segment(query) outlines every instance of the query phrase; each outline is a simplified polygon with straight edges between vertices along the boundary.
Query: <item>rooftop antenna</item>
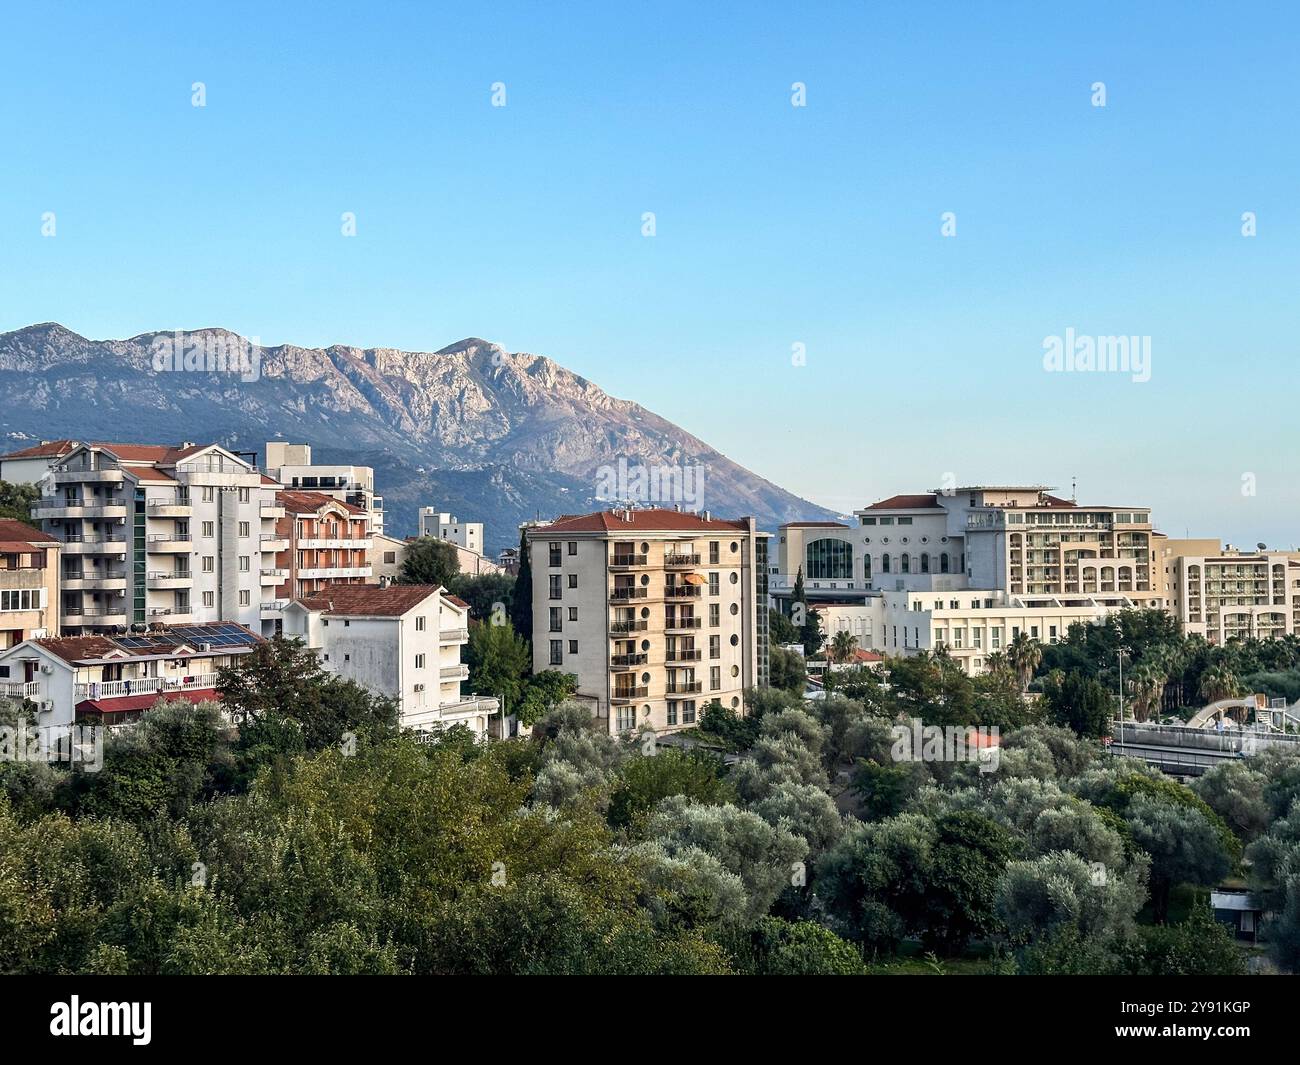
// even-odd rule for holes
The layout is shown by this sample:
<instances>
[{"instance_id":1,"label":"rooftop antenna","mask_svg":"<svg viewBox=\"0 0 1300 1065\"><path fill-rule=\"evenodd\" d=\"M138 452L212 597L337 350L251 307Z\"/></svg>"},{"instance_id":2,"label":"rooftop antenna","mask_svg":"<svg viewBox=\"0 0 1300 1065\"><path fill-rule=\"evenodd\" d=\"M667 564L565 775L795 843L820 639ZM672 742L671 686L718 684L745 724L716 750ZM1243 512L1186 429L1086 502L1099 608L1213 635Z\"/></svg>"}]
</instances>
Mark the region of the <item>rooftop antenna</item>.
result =
<instances>
[{"instance_id":1,"label":"rooftop antenna","mask_svg":"<svg viewBox=\"0 0 1300 1065\"><path fill-rule=\"evenodd\" d=\"M1072 479L1072 490L1071 503L1077 506L1077 474Z\"/></svg>"}]
</instances>

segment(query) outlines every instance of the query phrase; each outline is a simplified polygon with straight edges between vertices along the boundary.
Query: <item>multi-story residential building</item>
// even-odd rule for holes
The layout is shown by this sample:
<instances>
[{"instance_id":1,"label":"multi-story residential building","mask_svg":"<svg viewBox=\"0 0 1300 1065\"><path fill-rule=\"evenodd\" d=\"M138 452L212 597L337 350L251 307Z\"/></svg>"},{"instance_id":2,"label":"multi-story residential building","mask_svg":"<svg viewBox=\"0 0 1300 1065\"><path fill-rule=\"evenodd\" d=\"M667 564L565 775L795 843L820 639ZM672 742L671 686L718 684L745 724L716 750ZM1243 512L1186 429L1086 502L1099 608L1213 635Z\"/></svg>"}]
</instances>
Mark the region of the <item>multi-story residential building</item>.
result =
<instances>
[{"instance_id":1,"label":"multi-story residential building","mask_svg":"<svg viewBox=\"0 0 1300 1065\"><path fill-rule=\"evenodd\" d=\"M43 480L53 466L78 445L78 441L64 439L46 441L0 456L0 480L15 484L36 484Z\"/></svg>"},{"instance_id":2,"label":"multi-story residential building","mask_svg":"<svg viewBox=\"0 0 1300 1065\"><path fill-rule=\"evenodd\" d=\"M276 493L275 500L285 512L276 527L276 546L285 545L276 555L277 601L310 597L328 586L366 583L373 575L371 563L372 540L367 513L360 507L317 492L283 490Z\"/></svg>"},{"instance_id":3,"label":"multi-story residential building","mask_svg":"<svg viewBox=\"0 0 1300 1065\"><path fill-rule=\"evenodd\" d=\"M830 521L802 521L783 524L778 530L775 557L767 568L769 593L773 606L787 614L799 575L803 576L805 598L811 604L862 605L876 589L869 580L863 578L861 565L862 547L847 524Z\"/></svg>"},{"instance_id":4,"label":"multi-story residential building","mask_svg":"<svg viewBox=\"0 0 1300 1065\"><path fill-rule=\"evenodd\" d=\"M1210 644L1221 645L1234 638L1270 639L1300 632L1300 554L1278 551L1239 551L1230 546L1204 554L1172 554L1171 609L1185 634L1201 634Z\"/></svg>"},{"instance_id":5,"label":"multi-story residential building","mask_svg":"<svg viewBox=\"0 0 1300 1065\"><path fill-rule=\"evenodd\" d=\"M484 527L482 522L461 522L453 515L447 512L442 512L433 507L422 507L419 512L419 535L431 537L451 543L482 556L484 539L483 540Z\"/></svg>"},{"instance_id":6,"label":"multi-story residential building","mask_svg":"<svg viewBox=\"0 0 1300 1065\"><path fill-rule=\"evenodd\" d=\"M160 626L145 633L34 638L0 652L0 696L31 701L36 711L37 726L67 725L82 721L113 726L134 720L162 699L185 699L195 702L217 700L217 673L254 649L262 639L243 626L227 623L193 626Z\"/></svg>"},{"instance_id":7,"label":"multi-story residential building","mask_svg":"<svg viewBox=\"0 0 1300 1065\"><path fill-rule=\"evenodd\" d=\"M215 445L179 445L81 444L61 457L41 483L44 494L32 511L46 532L62 542L60 580L60 629L69 636L161 623L232 621L256 629L260 624L263 599L273 599L275 524L284 511L274 500L274 488L247 458Z\"/></svg>"},{"instance_id":8,"label":"multi-story residential building","mask_svg":"<svg viewBox=\"0 0 1300 1065\"><path fill-rule=\"evenodd\" d=\"M311 445L271 441L266 444L266 465L268 474L288 489L323 493L360 509L366 513L371 531L382 534L385 527L383 497L374 493L374 468L345 464L313 464Z\"/></svg>"},{"instance_id":9,"label":"multi-story residential building","mask_svg":"<svg viewBox=\"0 0 1300 1065\"><path fill-rule=\"evenodd\" d=\"M6 649L31 638L59 635L58 603L59 591L58 581L60 544L55 538L18 521L0 518L0 649Z\"/></svg>"},{"instance_id":10,"label":"multi-story residential building","mask_svg":"<svg viewBox=\"0 0 1300 1065\"><path fill-rule=\"evenodd\" d=\"M487 735L490 717L500 709L497 698L462 695L461 686L469 671L461 662L461 649L468 640L468 605L438 587L415 585L331 585L312 597L292 602L284 611L284 635L302 638L308 647L316 651L325 669L399 702L403 727L432 732L457 724L465 724L481 737Z\"/></svg>"},{"instance_id":11,"label":"multi-story residential building","mask_svg":"<svg viewBox=\"0 0 1300 1065\"><path fill-rule=\"evenodd\" d=\"M386 535L373 537L370 561L375 578L386 577L394 580L399 576L408 553L416 538L401 539ZM502 567L477 552L444 540L449 544L456 553L458 572L468 576L479 576L504 573Z\"/></svg>"},{"instance_id":12,"label":"multi-story residential building","mask_svg":"<svg viewBox=\"0 0 1300 1065\"><path fill-rule=\"evenodd\" d=\"M578 676L577 697L591 705L601 726L620 734L647 724L657 731L672 731L696 725L702 707L715 700L739 711L743 706L743 691L766 677L766 653L765 604L760 601L759 567L766 562L765 533L757 532L753 518L730 520L672 510L624 508L561 518L550 524L524 526L533 584L534 670L555 669Z\"/></svg>"}]
</instances>

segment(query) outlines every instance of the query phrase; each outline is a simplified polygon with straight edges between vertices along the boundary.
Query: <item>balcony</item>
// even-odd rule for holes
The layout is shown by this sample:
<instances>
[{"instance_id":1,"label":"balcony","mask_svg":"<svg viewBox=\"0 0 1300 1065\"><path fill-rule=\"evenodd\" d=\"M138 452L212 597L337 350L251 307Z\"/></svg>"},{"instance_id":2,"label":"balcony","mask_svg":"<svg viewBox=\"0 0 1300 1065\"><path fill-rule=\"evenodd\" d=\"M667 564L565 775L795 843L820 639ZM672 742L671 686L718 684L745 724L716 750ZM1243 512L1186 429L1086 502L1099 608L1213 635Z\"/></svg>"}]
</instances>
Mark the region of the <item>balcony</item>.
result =
<instances>
[{"instance_id":1,"label":"balcony","mask_svg":"<svg viewBox=\"0 0 1300 1065\"><path fill-rule=\"evenodd\" d=\"M647 555L643 554L617 554L612 557L610 564L610 568L620 568L643 567L647 565Z\"/></svg>"},{"instance_id":2,"label":"balcony","mask_svg":"<svg viewBox=\"0 0 1300 1065\"><path fill-rule=\"evenodd\" d=\"M119 468L94 470L90 469L80 470L56 469L52 471L54 484L101 483L119 483L123 481L124 471Z\"/></svg>"},{"instance_id":3,"label":"balcony","mask_svg":"<svg viewBox=\"0 0 1300 1065\"><path fill-rule=\"evenodd\" d=\"M288 599L277 599L262 602L260 606L260 616L264 619L273 619L279 617L283 611L289 604L292 601Z\"/></svg>"},{"instance_id":4,"label":"balcony","mask_svg":"<svg viewBox=\"0 0 1300 1065\"><path fill-rule=\"evenodd\" d=\"M644 619L635 620L615 621L610 624L609 635L615 637L624 635L631 632L635 632L646 631L648 627L648 621Z\"/></svg>"},{"instance_id":5,"label":"balcony","mask_svg":"<svg viewBox=\"0 0 1300 1065\"><path fill-rule=\"evenodd\" d=\"M74 696L78 699L105 699L157 693L161 696L177 691L216 689L219 674L212 672L183 677L143 677L126 680L103 681L76 683Z\"/></svg>"},{"instance_id":6,"label":"balcony","mask_svg":"<svg viewBox=\"0 0 1300 1065\"><path fill-rule=\"evenodd\" d=\"M188 607L172 607L170 608L152 608L148 610L148 615L151 621L163 622L169 624L177 624L192 621L192 609Z\"/></svg>"},{"instance_id":7,"label":"balcony","mask_svg":"<svg viewBox=\"0 0 1300 1065\"><path fill-rule=\"evenodd\" d=\"M670 663L685 662L697 662L702 660L702 650L696 650L685 650L669 651L666 655L666 662Z\"/></svg>"},{"instance_id":8,"label":"balcony","mask_svg":"<svg viewBox=\"0 0 1300 1065\"><path fill-rule=\"evenodd\" d=\"M147 539L147 551L151 553L190 552L192 545L192 536L187 533L150 534Z\"/></svg>"},{"instance_id":9,"label":"balcony","mask_svg":"<svg viewBox=\"0 0 1300 1065\"><path fill-rule=\"evenodd\" d=\"M360 567L323 567L300 569L296 573L299 579L327 579L366 578L372 575L372 567L367 565Z\"/></svg>"},{"instance_id":10,"label":"balcony","mask_svg":"<svg viewBox=\"0 0 1300 1065\"><path fill-rule=\"evenodd\" d=\"M126 575L125 571L110 571L105 573L94 573L64 574L60 580L60 587L64 590L70 591L85 590L110 590L125 591L125 585Z\"/></svg>"},{"instance_id":11,"label":"balcony","mask_svg":"<svg viewBox=\"0 0 1300 1065\"><path fill-rule=\"evenodd\" d=\"M699 565L701 556L697 553L666 553L664 559L664 565L667 568L682 567L693 567Z\"/></svg>"},{"instance_id":12,"label":"balcony","mask_svg":"<svg viewBox=\"0 0 1300 1065\"><path fill-rule=\"evenodd\" d=\"M468 630L465 628L454 628L450 629L442 629L439 634L439 642L443 644L460 643L465 642L468 638Z\"/></svg>"},{"instance_id":13,"label":"balcony","mask_svg":"<svg viewBox=\"0 0 1300 1065\"><path fill-rule=\"evenodd\" d=\"M276 586L285 582L288 577L288 570L284 568L263 568L260 572L260 582L263 587Z\"/></svg>"},{"instance_id":14,"label":"balcony","mask_svg":"<svg viewBox=\"0 0 1300 1065\"><path fill-rule=\"evenodd\" d=\"M40 681L34 681L26 682L0 681L0 697L17 698L36 698L40 692Z\"/></svg>"},{"instance_id":15,"label":"balcony","mask_svg":"<svg viewBox=\"0 0 1300 1065\"><path fill-rule=\"evenodd\" d=\"M700 597L702 592L702 586L694 585L683 585L679 586L669 586L665 587L664 593L667 598L691 598Z\"/></svg>"},{"instance_id":16,"label":"balcony","mask_svg":"<svg viewBox=\"0 0 1300 1065\"><path fill-rule=\"evenodd\" d=\"M441 667L439 671L440 678L443 680L464 680L468 679L468 666L464 664Z\"/></svg>"},{"instance_id":17,"label":"balcony","mask_svg":"<svg viewBox=\"0 0 1300 1065\"><path fill-rule=\"evenodd\" d=\"M644 587L624 587L610 589L610 602L620 602L630 600L647 598L648 594L648 589Z\"/></svg>"},{"instance_id":18,"label":"balcony","mask_svg":"<svg viewBox=\"0 0 1300 1065\"><path fill-rule=\"evenodd\" d=\"M126 550L126 543L124 538L120 537L96 536L83 536L79 534L70 534L64 542L63 554L124 554Z\"/></svg>"},{"instance_id":19,"label":"balcony","mask_svg":"<svg viewBox=\"0 0 1300 1065\"><path fill-rule=\"evenodd\" d=\"M120 607L62 607L60 611L61 624L70 627L126 625L126 604Z\"/></svg>"},{"instance_id":20,"label":"balcony","mask_svg":"<svg viewBox=\"0 0 1300 1065\"><path fill-rule=\"evenodd\" d=\"M697 694L702 692L702 682L682 682L674 684L670 684L667 689L667 695L684 695Z\"/></svg>"},{"instance_id":21,"label":"balcony","mask_svg":"<svg viewBox=\"0 0 1300 1065\"><path fill-rule=\"evenodd\" d=\"M611 702L618 703L625 703L637 699L646 698L648 695L648 687L644 686L634 687L616 689L611 697Z\"/></svg>"},{"instance_id":22,"label":"balcony","mask_svg":"<svg viewBox=\"0 0 1300 1065\"><path fill-rule=\"evenodd\" d=\"M648 659L648 655L644 653L632 653L630 654L618 654L610 657L610 662L611 668L618 669L626 669L646 664Z\"/></svg>"},{"instance_id":23,"label":"balcony","mask_svg":"<svg viewBox=\"0 0 1300 1065\"><path fill-rule=\"evenodd\" d=\"M348 538L344 537L337 538L300 538L297 542L297 548L305 550L310 549L338 549L364 551L369 547L371 542L369 538L361 537Z\"/></svg>"},{"instance_id":24,"label":"balcony","mask_svg":"<svg viewBox=\"0 0 1300 1065\"><path fill-rule=\"evenodd\" d=\"M125 518L127 513L125 502L109 500L88 503L83 500L71 500L54 497L42 497L32 509L32 516L37 519L48 519L117 518Z\"/></svg>"},{"instance_id":25,"label":"balcony","mask_svg":"<svg viewBox=\"0 0 1300 1065\"><path fill-rule=\"evenodd\" d=\"M702 623L702 619L693 617L674 617L670 616L665 619L665 630L669 631L680 630L693 630L701 627Z\"/></svg>"},{"instance_id":26,"label":"balcony","mask_svg":"<svg viewBox=\"0 0 1300 1065\"><path fill-rule=\"evenodd\" d=\"M262 519L279 519L285 517L286 513L284 506L277 502L263 502L260 506L260 515Z\"/></svg>"},{"instance_id":27,"label":"balcony","mask_svg":"<svg viewBox=\"0 0 1300 1065\"><path fill-rule=\"evenodd\" d=\"M192 513L192 504L188 498L164 498L148 500L147 511L149 517L189 517Z\"/></svg>"},{"instance_id":28,"label":"balcony","mask_svg":"<svg viewBox=\"0 0 1300 1065\"><path fill-rule=\"evenodd\" d=\"M290 543L288 535L280 533L260 534L260 548L262 552L288 550Z\"/></svg>"},{"instance_id":29,"label":"balcony","mask_svg":"<svg viewBox=\"0 0 1300 1065\"><path fill-rule=\"evenodd\" d=\"M190 571L182 572L148 572L145 586L149 589L184 589L191 585L194 574Z\"/></svg>"}]
</instances>

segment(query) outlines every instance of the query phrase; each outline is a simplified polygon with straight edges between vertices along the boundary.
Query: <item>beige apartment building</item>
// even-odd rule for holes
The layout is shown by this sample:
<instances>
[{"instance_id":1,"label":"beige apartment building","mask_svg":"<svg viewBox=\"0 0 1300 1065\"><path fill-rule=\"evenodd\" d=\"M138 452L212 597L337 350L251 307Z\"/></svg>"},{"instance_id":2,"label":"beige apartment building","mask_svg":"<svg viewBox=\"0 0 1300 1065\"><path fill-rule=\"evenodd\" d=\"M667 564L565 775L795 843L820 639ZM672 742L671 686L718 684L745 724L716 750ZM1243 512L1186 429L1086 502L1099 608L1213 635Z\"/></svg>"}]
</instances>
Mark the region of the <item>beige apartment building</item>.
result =
<instances>
[{"instance_id":1,"label":"beige apartment building","mask_svg":"<svg viewBox=\"0 0 1300 1065\"><path fill-rule=\"evenodd\" d=\"M0 651L15 646L27 639L59 636L58 604L59 600L58 584L60 545L56 539L16 520L0 519Z\"/></svg>"},{"instance_id":2,"label":"beige apartment building","mask_svg":"<svg viewBox=\"0 0 1300 1065\"><path fill-rule=\"evenodd\" d=\"M753 518L726 520L674 510L621 508L584 515L563 517L550 524L525 528L533 582L533 649L535 670L555 669L578 676L578 697L591 705L598 722L612 733L624 733L648 725L660 733L694 727L704 706L714 700L742 712L744 689L766 682L766 534L757 531Z\"/></svg>"},{"instance_id":3,"label":"beige apartment building","mask_svg":"<svg viewBox=\"0 0 1300 1065\"><path fill-rule=\"evenodd\" d=\"M1174 612L1184 633L1201 635L1213 645L1221 645L1234 638L1272 639L1300 632L1300 557L1292 552L1269 551L1247 552L1228 548L1205 555L1178 555L1173 558L1171 584Z\"/></svg>"}]
</instances>

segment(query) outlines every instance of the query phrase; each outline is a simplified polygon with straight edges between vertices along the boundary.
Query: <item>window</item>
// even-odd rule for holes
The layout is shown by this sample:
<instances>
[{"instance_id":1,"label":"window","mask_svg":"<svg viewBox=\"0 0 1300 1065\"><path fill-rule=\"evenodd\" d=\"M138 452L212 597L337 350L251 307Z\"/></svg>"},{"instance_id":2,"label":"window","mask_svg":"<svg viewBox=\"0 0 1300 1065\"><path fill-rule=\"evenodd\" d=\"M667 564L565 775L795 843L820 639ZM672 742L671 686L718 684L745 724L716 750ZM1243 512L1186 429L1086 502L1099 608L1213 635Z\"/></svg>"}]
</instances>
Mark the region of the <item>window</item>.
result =
<instances>
[{"instance_id":1,"label":"window","mask_svg":"<svg viewBox=\"0 0 1300 1065\"><path fill-rule=\"evenodd\" d=\"M238 523L238 536L242 538L247 538L250 534L250 523L246 521L242 521Z\"/></svg>"},{"instance_id":2,"label":"window","mask_svg":"<svg viewBox=\"0 0 1300 1065\"><path fill-rule=\"evenodd\" d=\"M709 565L718 565L720 561L720 542L716 541L710 541L708 551Z\"/></svg>"},{"instance_id":3,"label":"window","mask_svg":"<svg viewBox=\"0 0 1300 1065\"><path fill-rule=\"evenodd\" d=\"M569 640L569 653L572 655L578 655L578 640Z\"/></svg>"},{"instance_id":4,"label":"window","mask_svg":"<svg viewBox=\"0 0 1300 1065\"><path fill-rule=\"evenodd\" d=\"M950 564L948 552L945 552L940 554L940 573L950 573Z\"/></svg>"},{"instance_id":5,"label":"window","mask_svg":"<svg viewBox=\"0 0 1300 1065\"><path fill-rule=\"evenodd\" d=\"M930 557L928 553L922 553L920 556L920 572L927 575L930 571Z\"/></svg>"},{"instance_id":6,"label":"window","mask_svg":"<svg viewBox=\"0 0 1300 1065\"><path fill-rule=\"evenodd\" d=\"M245 589L239 591L239 606L247 606L251 605L251 594L249 590Z\"/></svg>"},{"instance_id":7,"label":"window","mask_svg":"<svg viewBox=\"0 0 1300 1065\"><path fill-rule=\"evenodd\" d=\"M852 558L852 546L848 541L832 538L821 538L808 543L805 552L805 578L810 579L851 579L853 575Z\"/></svg>"},{"instance_id":8,"label":"window","mask_svg":"<svg viewBox=\"0 0 1300 1065\"><path fill-rule=\"evenodd\" d=\"M250 572L250 556L239 556L239 571L245 573Z\"/></svg>"},{"instance_id":9,"label":"window","mask_svg":"<svg viewBox=\"0 0 1300 1065\"><path fill-rule=\"evenodd\" d=\"M214 536L214 522L210 521L203 521L201 524L201 532L203 537L210 538Z\"/></svg>"},{"instance_id":10,"label":"window","mask_svg":"<svg viewBox=\"0 0 1300 1065\"><path fill-rule=\"evenodd\" d=\"M675 726L678 722L678 703L675 701L669 701L667 704L667 711L666 724Z\"/></svg>"},{"instance_id":11,"label":"window","mask_svg":"<svg viewBox=\"0 0 1300 1065\"><path fill-rule=\"evenodd\" d=\"M202 572L207 573L214 573L214 556L203 556L202 561Z\"/></svg>"},{"instance_id":12,"label":"window","mask_svg":"<svg viewBox=\"0 0 1300 1065\"><path fill-rule=\"evenodd\" d=\"M390 551L384 553L384 564L395 564L395 552Z\"/></svg>"},{"instance_id":13,"label":"window","mask_svg":"<svg viewBox=\"0 0 1300 1065\"><path fill-rule=\"evenodd\" d=\"M427 618L424 616L417 616L415 620L415 631L426 631L426 626Z\"/></svg>"},{"instance_id":14,"label":"window","mask_svg":"<svg viewBox=\"0 0 1300 1065\"><path fill-rule=\"evenodd\" d=\"M250 502L250 488L238 488L238 501L242 504L246 504Z\"/></svg>"},{"instance_id":15,"label":"window","mask_svg":"<svg viewBox=\"0 0 1300 1065\"><path fill-rule=\"evenodd\" d=\"M721 687L721 670L719 666L710 667L710 691L718 691Z\"/></svg>"},{"instance_id":16,"label":"window","mask_svg":"<svg viewBox=\"0 0 1300 1065\"><path fill-rule=\"evenodd\" d=\"M861 518L861 526L875 526L877 522L875 517L864 517Z\"/></svg>"},{"instance_id":17,"label":"window","mask_svg":"<svg viewBox=\"0 0 1300 1065\"><path fill-rule=\"evenodd\" d=\"M696 702L693 700L682 701L682 724L693 724L696 720Z\"/></svg>"},{"instance_id":18,"label":"window","mask_svg":"<svg viewBox=\"0 0 1300 1065\"><path fill-rule=\"evenodd\" d=\"M551 542L548 544L549 550L549 566L554 567L560 566L562 561L561 554L561 546L559 542Z\"/></svg>"},{"instance_id":19,"label":"window","mask_svg":"<svg viewBox=\"0 0 1300 1065\"><path fill-rule=\"evenodd\" d=\"M720 636L712 634L709 638L709 655L710 659L720 659Z\"/></svg>"},{"instance_id":20,"label":"window","mask_svg":"<svg viewBox=\"0 0 1300 1065\"><path fill-rule=\"evenodd\" d=\"M568 610L568 620L571 622L577 622L578 618L578 607L570 607Z\"/></svg>"},{"instance_id":21,"label":"window","mask_svg":"<svg viewBox=\"0 0 1300 1065\"><path fill-rule=\"evenodd\" d=\"M553 600L558 600L562 598L561 576L559 574L549 575L549 598Z\"/></svg>"},{"instance_id":22,"label":"window","mask_svg":"<svg viewBox=\"0 0 1300 1065\"><path fill-rule=\"evenodd\" d=\"M864 580L870 582L872 578L872 567L871 556L868 554L864 554L863 562L864 566Z\"/></svg>"},{"instance_id":23,"label":"window","mask_svg":"<svg viewBox=\"0 0 1300 1065\"><path fill-rule=\"evenodd\" d=\"M213 502L215 499L215 486L204 486L202 489L202 500L205 502Z\"/></svg>"},{"instance_id":24,"label":"window","mask_svg":"<svg viewBox=\"0 0 1300 1065\"><path fill-rule=\"evenodd\" d=\"M567 548L569 556L577 556L577 542L568 542L568 548Z\"/></svg>"},{"instance_id":25,"label":"window","mask_svg":"<svg viewBox=\"0 0 1300 1065\"><path fill-rule=\"evenodd\" d=\"M568 574L567 584L569 588L576 589L578 585L578 576L575 572L574 574Z\"/></svg>"},{"instance_id":26,"label":"window","mask_svg":"<svg viewBox=\"0 0 1300 1065\"><path fill-rule=\"evenodd\" d=\"M881 568L883 573L887 574L891 572L891 557L887 552L881 556Z\"/></svg>"},{"instance_id":27,"label":"window","mask_svg":"<svg viewBox=\"0 0 1300 1065\"><path fill-rule=\"evenodd\" d=\"M417 654L415 657L415 669L425 669L425 654Z\"/></svg>"},{"instance_id":28,"label":"window","mask_svg":"<svg viewBox=\"0 0 1300 1065\"><path fill-rule=\"evenodd\" d=\"M202 603L205 608L213 608L215 604L215 593L211 591L206 591L202 593Z\"/></svg>"},{"instance_id":29,"label":"window","mask_svg":"<svg viewBox=\"0 0 1300 1065\"><path fill-rule=\"evenodd\" d=\"M720 624L720 604L709 604L709 623L711 627L718 627Z\"/></svg>"},{"instance_id":30,"label":"window","mask_svg":"<svg viewBox=\"0 0 1300 1065\"><path fill-rule=\"evenodd\" d=\"M906 553L901 555L901 571L904 575L910 573L910 555Z\"/></svg>"},{"instance_id":31,"label":"window","mask_svg":"<svg viewBox=\"0 0 1300 1065\"><path fill-rule=\"evenodd\" d=\"M549 610L549 632L560 632L562 629L562 607L551 607Z\"/></svg>"},{"instance_id":32,"label":"window","mask_svg":"<svg viewBox=\"0 0 1300 1065\"><path fill-rule=\"evenodd\" d=\"M635 707L619 707L617 713L617 727L619 731L628 731L635 727Z\"/></svg>"},{"instance_id":33,"label":"window","mask_svg":"<svg viewBox=\"0 0 1300 1065\"><path fill-rule=\"evenodd\" d=\"M561 665L563 660L562 650L563 644L562 640L551 640L549 643L549 665Z\"/></svg>"},{"instance_id":34,"label":"window","mask_svg":"<svg viewBox=\"0 0 1300 1065\"><path fill-rule=\"evenodd\" d=\"M709 592L710 596L715 596L719 595L720 589L720 575L716 572L712 572L708 574L709 580Z\"/></svg>"}]
</instances>

